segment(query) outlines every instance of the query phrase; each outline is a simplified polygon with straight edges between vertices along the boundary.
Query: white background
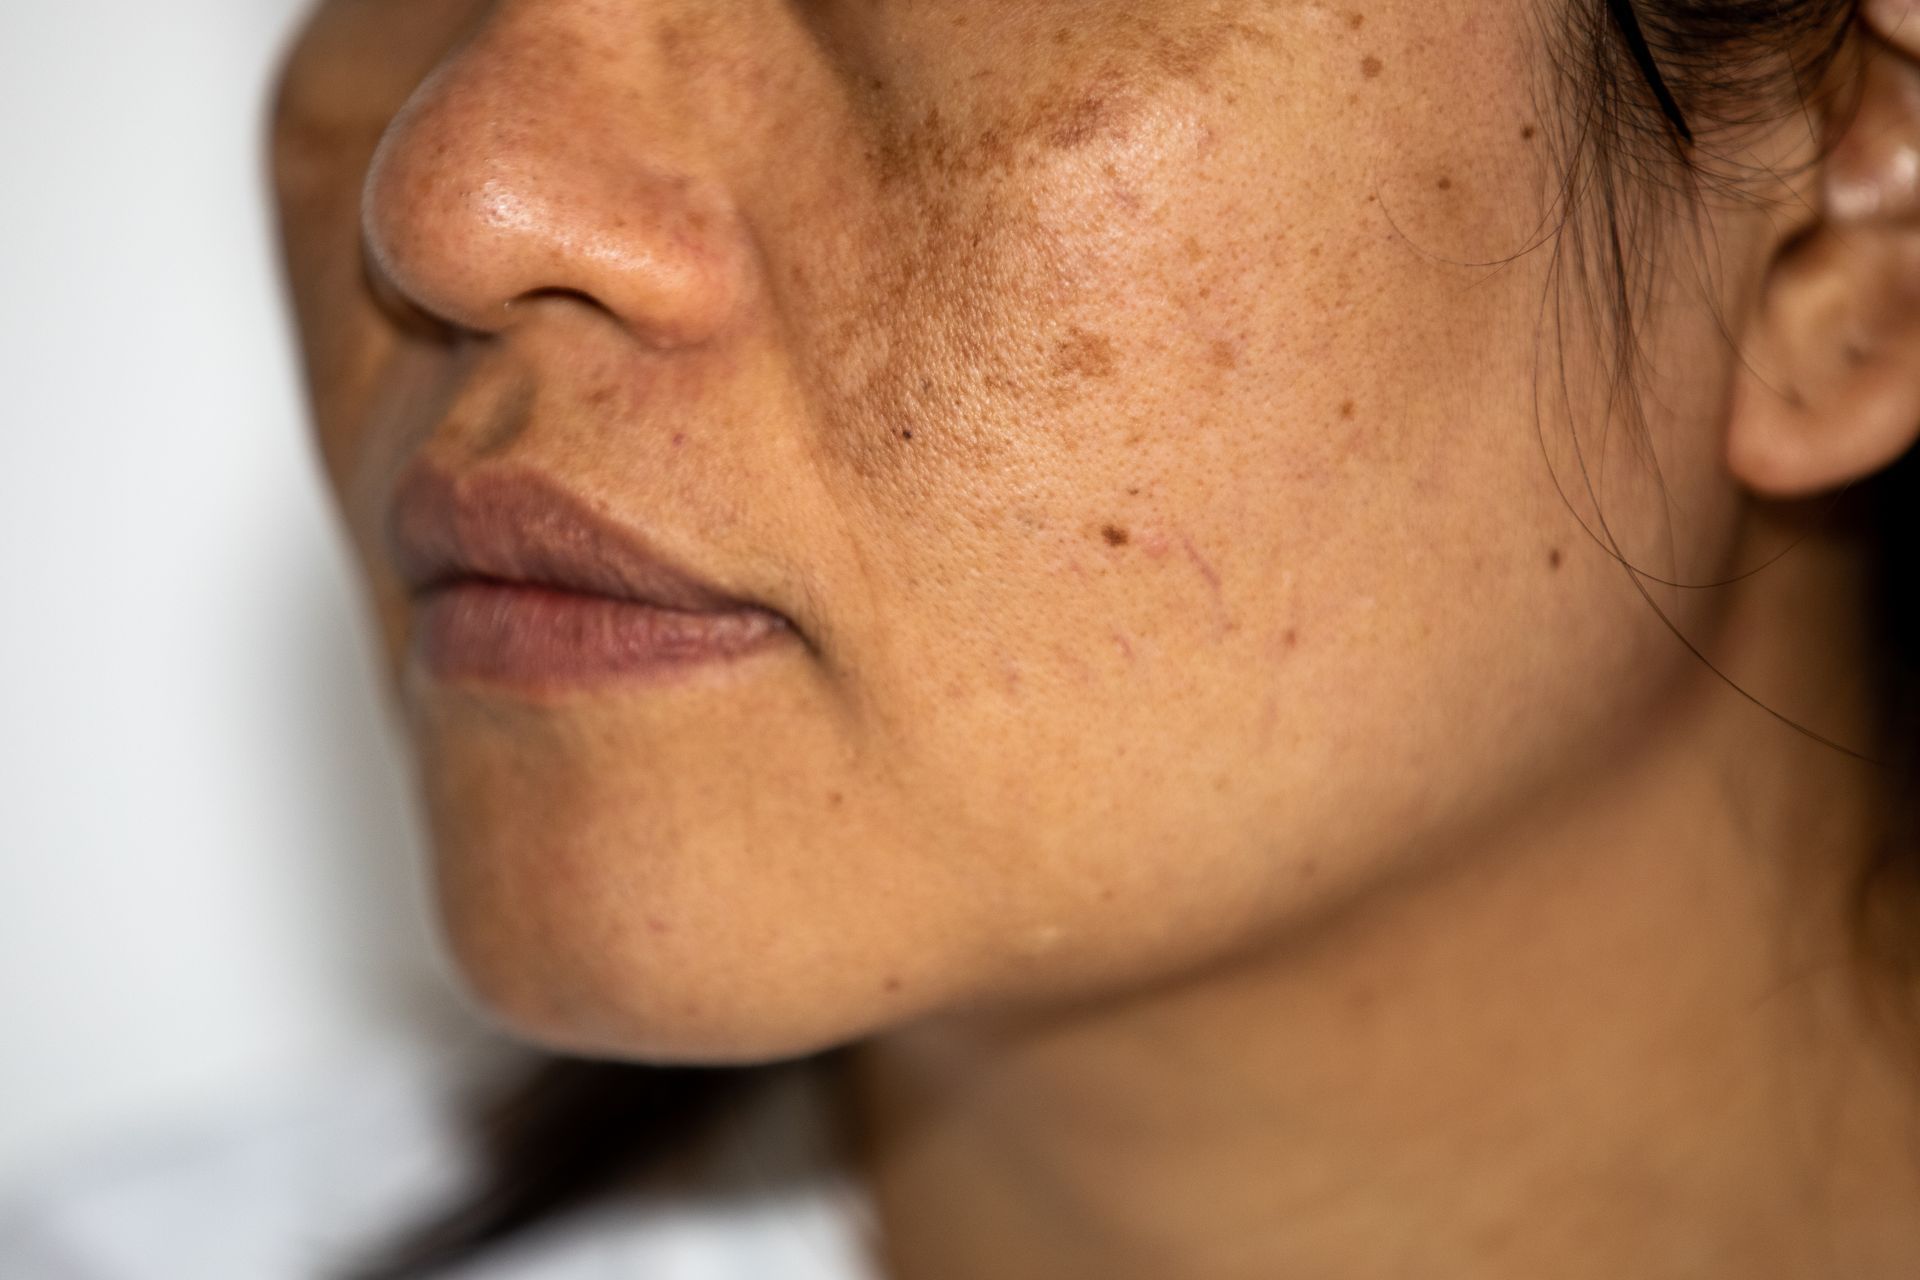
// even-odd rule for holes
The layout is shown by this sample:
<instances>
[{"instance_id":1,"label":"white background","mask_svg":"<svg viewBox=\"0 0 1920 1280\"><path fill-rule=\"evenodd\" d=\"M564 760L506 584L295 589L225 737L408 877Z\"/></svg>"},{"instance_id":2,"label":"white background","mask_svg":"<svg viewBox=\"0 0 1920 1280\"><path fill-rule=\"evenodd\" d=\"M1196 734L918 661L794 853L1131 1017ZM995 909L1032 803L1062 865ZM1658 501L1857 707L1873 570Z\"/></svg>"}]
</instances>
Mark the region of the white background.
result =
<instances>
[{"instance_id":1,"label":"white background","mask_svg":"<svg viewBox=\"0 0 1920 1280\"><path fill-rule=\"evenodd\" d=\"M418 823L396 734L377 687L371 631L305 428L270 228L262 155L267 78L303 6L287 0L0 0L0 1183L30 1180L35 1167L304 1078L422 1026L465 1024L435 951L421 881Z\"/></svg>"}]
</instances>

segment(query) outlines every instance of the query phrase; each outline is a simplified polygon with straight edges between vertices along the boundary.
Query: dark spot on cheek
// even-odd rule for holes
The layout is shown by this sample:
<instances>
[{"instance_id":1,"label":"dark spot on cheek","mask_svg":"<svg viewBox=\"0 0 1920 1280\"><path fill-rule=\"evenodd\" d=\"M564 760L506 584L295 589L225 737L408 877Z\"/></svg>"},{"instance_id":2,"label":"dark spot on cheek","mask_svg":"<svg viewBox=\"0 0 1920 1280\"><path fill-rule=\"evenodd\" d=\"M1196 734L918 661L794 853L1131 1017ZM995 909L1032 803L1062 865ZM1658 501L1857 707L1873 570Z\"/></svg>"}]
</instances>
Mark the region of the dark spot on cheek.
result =
<instances>
[{"instance_id":1,"label":"dark spot on cheek","mask_svg":"<svg viewBox=\"0 0 1920 1280\"><path fill-rule=\"evenodd\" d=\"M842 793L836 790L829 792L827 798L830 806L838 807L843 803L844 797Z\"/></svg>"},{"instance_id":2,"label":"dark spot on cheek","mask_svg":"<svg viewBox=\"0 0 1920 1280\"><path fill-rule=\"evenodd\" d=\"M1211 363L1219 368L1230 370L1236 368L1239 362L1234 345L1226 340L1216 340L1211 344L1209 356Z\"/></svg>"},{"instance_id":3,"label":"dark spot on cheek","mask_svg":"<svg viewBox=\"0 0 1920 1280\"><path fill-rule=\"evenodd\" d=\"M1364 77L1368 79L1373 79L1378 77L1384 69L1384 65L1378 57L1369 55L1361 61L1361 70Z\"/></svg>"},{"instance_id":4,"label":"dark spot on cheek","mask_svg":"<svg viewBox=\"0 0 1920 1280\"><path fill-rule=\"evenodd\" d=\"M1283 633L1282 642L1285 648L1289 650L1297 649L1299 642L1299 635L1297 629L1289 628Z\"/></svg>"},{"instance_id":5,"label":"dark spot on cheek","mask_svg":"<svg viewBox=\"0 0 1920 1280\"><path fill-rule=\"evenodd\" d=\"M1450 176L1442 176L1438 180L1436 184L1438 189L1444 191L1451 190L1453 186L1453 182Z\"/></svg>"},{"instance_id":6,"label":"dark spot on cheek","mask_svg":"<svg viewBox=\"0 0 1920 1280\"><path fill-rule=\"evenodd\" d=\"M685 443L686 437L684 432L675 432L671 438L671 444L676 447L683 446Z\"/></svg>"},{"instance_id":7,"label":"dark spot on cheek","mask_svg":"<svg viewBox=\"0 0 1920 1280\"><path fill-rule=\"evenodd\" d=\"M914 437L911 429L902 429L899 434L903 440L910 440Z\"/></svg>"},{"instance_id":8,"label":"dark spot on cheek","mask_svg":"<svg viewBox=\"0 0 1920 1280\"><path fill-rule=\"evenodd\" d=\"M1054 350L1052 367L1055 374L1099 378L1111 377L1116 370L1117 362L1113 341L1106 336L1071 326L1066 337L1058 341Z\"/></svg>"},{"instance_id":9,"label":"dark spot on cheek","mask_svg":"<svg viewBox=\"0 0 1920 1280\"><path fill-rule=\"evenodd\" d=\"M890 975L885 980L885 989L890 992L895 992L900 990L902 986L901 980L898 976Z\"/></svg>"},{"instance_id":10,"label":"dark spot on cheek","mask_svg":"<svg viewBox=\"0 0 1920 1280\"><path fill-rule=\"evenodd\" d=\"M648 927L651 932L658 934L664 934L670 932L670 926L662 920L656 917L648 916L646 922Z\"/></svg>"},{"instance_id":11,"label":"dark spot on cheek","mask_svg":"<svg viewBox=\"0 0 1920 1280\"><path fill-rule=\"evenodd\" d=\"M1130 540L1128 532L1122 527L1112 524L1106 524L1101 529L1101 536L1108 545L1117 547L1127 545Z\"/></svg>"},{"instance_id":12,"label":"dark spot on cheek","mask_svg":"<svg viewBox=\"0 0 1920 1280\"><path fill-rule=\"evenodd\" d=\"M1548 561L1550 568L1556 571L1562 567L1563 561L1563 552L1557 547L1551 549L1549 554Z\"/></svg>"},{"instance_id":13,"label":"dark spot on cheek","mask_svg":"<svg viewBox=\"0 0 1920 1280\"><path fill-rule=\"evenodd\" d=\"M1366 19L1366 14L1359 12L1353 12L1348 15L1347 20L1347 24L1350 29L1357 30L1364 26Z\"/></svg>"},{"instance_id":14,"label":"dark spot on cheek","mask_svg":"<svg viewBox=\"0 0 1920 1280\"><path fill-rule=\"evenodd\" d=\"M1356 413L1357 407L1355 401L1349 399L1343 402L1339 407L1339 413L1342 419L1350 420L1354 418Z\"/></svg>"},{"instance_id":15,"label":"dark spot on cheek","mask_svg":"<svg viewBox=\"0 0 1920 1280\"><path fill-rule=\"evenodd\" d=\"M1530 141L1535 138L1538 129L1532 124L1527 124L1522 127L1521 132L1522 139Z\"/></svg>"}]
</instances>

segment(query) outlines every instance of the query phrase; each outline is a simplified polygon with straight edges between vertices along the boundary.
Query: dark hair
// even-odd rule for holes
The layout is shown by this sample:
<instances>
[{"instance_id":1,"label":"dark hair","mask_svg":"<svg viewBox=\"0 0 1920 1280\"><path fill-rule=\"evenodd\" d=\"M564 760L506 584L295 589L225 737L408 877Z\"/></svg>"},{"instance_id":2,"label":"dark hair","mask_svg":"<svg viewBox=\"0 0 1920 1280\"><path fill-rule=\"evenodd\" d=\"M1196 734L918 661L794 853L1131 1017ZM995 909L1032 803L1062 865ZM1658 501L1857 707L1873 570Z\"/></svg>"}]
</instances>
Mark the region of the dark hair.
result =
<instances>
[{"instance_id":1,"label":"dark hair","mask_svg":"<svg viewBox=\"0 0 1920 1280\"><path fill-rule=\"evenodd\" d=\"M1696 199L1709 188L1736 192L1742 175L1728 163L1724 142L1807 104L1835 68L1857 16L1858 0L1572 0L1545 34L1554 92L1563 217L1553 231L1555 261L1612 337L1611 366L1618 386L1631 397L1638 310L1659 270L1655 247L1645 240L1661 201ZM640 1178L666 1172L709 1137L726 1116L786 1073L835 1071L843 1048L808 1057L746 1068L662 1067L567 1058L547 1059L472 1116L484 1169L476 1192L353 1274L358 1280L428 1276ZM1876 961L1920 972L1911 923L1877 918L1874 903L1908 898L1881 889L1920 887L1920 809L1901 784L1920 778L1920 606L1903 575L1920 549L1920 457L1912 454L1850 491L1836 517L1857 521L1874 553L1881 719L1874 744L1859 744L1894 779L1884 835L1855 892L1857 934Z\"/></svg>"}]
</instances>

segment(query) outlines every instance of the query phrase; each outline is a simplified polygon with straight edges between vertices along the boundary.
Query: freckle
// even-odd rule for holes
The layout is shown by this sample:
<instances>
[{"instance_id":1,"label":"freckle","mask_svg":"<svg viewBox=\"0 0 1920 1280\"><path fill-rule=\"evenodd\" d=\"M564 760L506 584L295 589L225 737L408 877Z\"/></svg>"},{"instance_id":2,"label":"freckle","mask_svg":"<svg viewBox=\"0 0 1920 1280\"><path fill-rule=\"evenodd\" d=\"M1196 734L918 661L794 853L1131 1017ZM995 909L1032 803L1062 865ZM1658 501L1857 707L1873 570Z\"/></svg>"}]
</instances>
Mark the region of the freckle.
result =
<instances>
[{"instance_id":1,"label":"freckle","mask_svg":"<svg viewBox=\"0 0 1920 1280\"><path fill-rule=\"evenodd\" d=\"M1355 401L1351 400L1346 400L1339 407L1340 416L1344 419L1350 420L1355 416L1357 407Z\"/></svg>"},{"instance_id":2,"label":"freckle","mask_svg":"<svg viewBox=\"0 0 1920 1280\"><path fill-rule=\"evenodd\" d=\"M1056 44L1067 44L1071 39L1071 29L1065 26L1056 28L1052 34L1052 42Z\"/></svg>"},{"instance_id":3,"label":"freckle","mask_svg":"<svg viewBox=\"0 0 1920 1280\"><path fill-rule=\"evenodd\" d=\"M1537 130L1533 124L1527 124L1522 127L1521 132L1521 137L1525 140L1531 140L1536 136Z\"/></svg>"},{"instance_id":4,"label":"freckle","mask_svg":"<svg viewBox=\"0 0 1920 1280\"><path fill-rule=\"evenodd\" d=\"M1551 549L1548 559L1550 568L1557 571L1562 565L1563 561L1563 553L1558 547Z\"/></svg>"},{"instance_id":5,"label":"freckle","mask_svg":"<svg viewBox=\"0 0 1920 1280\"><path fill-rule=\"evenodd\" d=\"M900 991L902 984L899 976L889 975L885 982L885 989L888 991Z\"/></svg>"},{"instance_id":6,"label":"freckle","mask_svg":"<svg viewBox=\"0 0 1920 1280\"><path fill-rule=\"evenodd\" d=\"M1138 496L1141 491L1139 487L1135 486L1136 487L1129 487L1126 491L1129 496Z\"/></svg>"},{"instance_id":7,"label":"freckle","mask_svg":"<svg viewBox=\"0 0 1920 1280\"><path fill-rule=\"evenodd\" d=\"M1355 12L1348 15L1347 22L1350 29L1357 30L1364 26L1366 19L1366 14L1359 12Z\"/></svg>"},{"instance_id":8,"label":"freckle","mask_svg":"<svg viewBox=\"0 0 1920 1280\"><path fill-rule=\"evenodd\" d=\"M1182 249L1189 261L1198 262L1204 255L1204 247L1196 236L1189 234L1182 241Z\"/></svg>"},{"instance_id":9,"label":"freckle","mask_svg":"<svg viewBox=\"0 0 1920 1280\"><path fill-rule=\"evenodd\" d=\"M1452 189L1453 183L1450 176L1443 176L1438 179L1436 184L1439 190L1445 191Z\"/></svg>"},{"instance_id":10,"label":"freckle","mask_svg":"<svg viewBox=\"0 0 1920 1280\"><path fill-rule=\"evenodd\" d=\"M1225 340L1216 340L1210 345L1210 361L1217 367L1230 370L1237 367L1238 359L1233 343Z\"/></svg>"},{"instance_id":11,"label":"freckle","mask_svg":"<svg viewBox=\"0 0 1920 1280\"><path fill-rule=\"evenodd\" d=\"M842 792L835 790L828 793L828 803L832 806L838 806L842 804L845 799Z\"/></svg>"},{"instance_id":12,"label":"freckle","mask_svg":"<svg viewBox=\"0 0 1920 1280\"><path fill-rule=\"evenodd\" d=\"M1378 57L1369 55L1361 62L1361 69L1364 77L1370 79L1377 78L1383 71L1384 65Z\"/></svg>"},{"instance_id":13,"label":"freckle","mask_svg":"<svg viewBox=\"0 0 1920 1280\"><path fill-rule=\"evenodd\" d=\"M1101 529L1101 535L1109 546L1125 546L1129 541L1129 534L1125 529L1113 524L1106 524Z\"/></svg>"},{"instance_id":14,"label":"freckle","mask_svg":"<svg viewBox=\"0 0 1920 1280\"><path fill-rule=\"evenodd\" d=\"M1099 896L1102 901L1112 901L1115 895L1114 891L1110 886L1101 888Z\"/></svg>"}]
</instances>

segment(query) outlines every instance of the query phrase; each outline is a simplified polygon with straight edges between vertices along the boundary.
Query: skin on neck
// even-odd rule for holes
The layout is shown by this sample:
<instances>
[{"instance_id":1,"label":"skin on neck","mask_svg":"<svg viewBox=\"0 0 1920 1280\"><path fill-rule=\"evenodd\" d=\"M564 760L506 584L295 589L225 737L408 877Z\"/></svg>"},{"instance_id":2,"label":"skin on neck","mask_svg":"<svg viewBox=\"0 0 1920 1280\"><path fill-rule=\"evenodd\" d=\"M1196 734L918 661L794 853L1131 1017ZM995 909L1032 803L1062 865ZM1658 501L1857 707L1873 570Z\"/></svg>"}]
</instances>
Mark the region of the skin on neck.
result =
<instances>
[{"instance_id":1,"label":"skin on neck","mask_svg":"<svg viewBox=\"0 0 1920 1280\"><path fill-rule=\"evenodd\" d=\"M945 1018L857 1046L843 1085L883 1228L886 1273L902 1280L1234 1280L1275 1277L1896 1277L1920 1259L1920 1128L1915 1118L1912 1059L1876 1017L1846 929L1845 902L1875 819L1874 770L1779 725L1705 670L1612 768L1569 780L1500 826L1255 954L1113 999L1016 1017ZM1817 537L1741 592L1729 615L1721 667L1780 691L1779 703L1853 707L1839 735L1856 742L1865 724L1862 634L1804 627L1805 617L1859 618L1857 569L1844 543Z\"/></svg>"}]
</instances>

